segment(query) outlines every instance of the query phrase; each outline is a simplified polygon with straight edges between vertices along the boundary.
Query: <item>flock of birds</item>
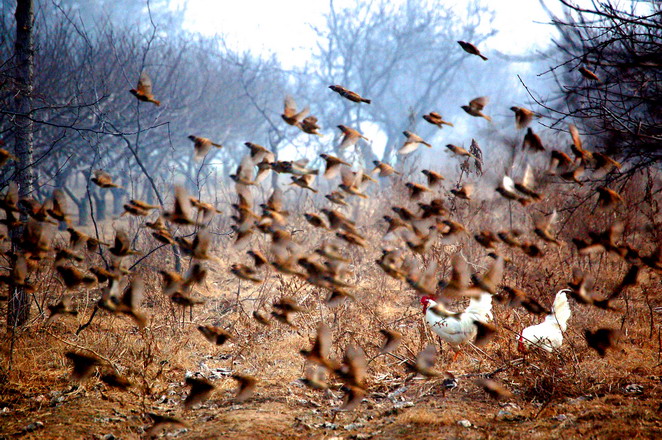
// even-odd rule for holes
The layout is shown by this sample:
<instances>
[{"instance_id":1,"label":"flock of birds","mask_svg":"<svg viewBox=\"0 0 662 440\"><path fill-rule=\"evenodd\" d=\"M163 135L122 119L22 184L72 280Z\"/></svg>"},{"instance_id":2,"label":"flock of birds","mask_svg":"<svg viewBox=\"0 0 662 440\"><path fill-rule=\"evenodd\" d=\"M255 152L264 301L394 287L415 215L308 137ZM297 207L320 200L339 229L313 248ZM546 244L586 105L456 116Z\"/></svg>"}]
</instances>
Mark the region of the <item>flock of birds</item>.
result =
<instances>
[{"instance_id":1,"label":"flock of birds","mask_svg":"<svg viewBox=\"0 0 662 440\"><path fill-rule=\"evenodd\" d=\"M438 281L435 259L424 269L416 256L428 255L434 244L453 244L470 231L453 216L440 192L444 176L432 170L422 170L427 183L406 182L410 198L409 206L391 206L392 215L385 215L385 244L376 262L385 275L404 282L420 295L424 318L432 330L454 348L471 341L482 346L498 332L492 321L492 299L545 317L541 324L526 328L516 336L521 351L537 347L550 352L559 348L571 313L566 293L579 303L616 311L614 302L625 289L638 285L639 272L644 268L662 274L661 247L646 255L621 240L623 224L617 221L605 231L590 231L588 239L573 238L580 256L608 252L627 262L630 268L618 287L605 298L593 292L593 279L576 269L568 288L557 293L551 311L519 288L503 284L504 246L532 258L544 258L546 246L564 245L553 233L557 213L538 219L531 235L519 230L479 231L473 236L494 260L484 274L471 273L461 252L453 255L450 279ZM327 153L319 154L326 164L322 176L330 181L340 176L338 187L324 196L329 204L318 212L302 213L306 221L326 238L323 244L310 252L292 238L282 190L276 186L266 202L256 206L252 190L272 173L289 174L292 185L317 193L314 183L320 171L309 167L309 161L280 161L264 146L246 141L248 152L231 176L238 196L232 214L235 248L244 250L258 232L271 238L270 251L267 256L254 247L246 252L248 261L232 264L229 271L237 277L259 285L270 268L286 276L298 277L316 288L328 290L327 305L333 308L349 298L355 300L348 249L370 247L356 223L341 211L356 198L367 198L367 188L377 177L402 176L392 165L376 161L370 172L352 168L351 163ZM149 321L141 307L144 285L140 278L126 269L131 256L137 255L125 230L117 229L113 243L106 243L71 226L66 197L59 188L43 203L28 197L19 197L16 185L11 182L0 200L0 207L6 214L3 222L17 247L9 253L13 265L0 282L13 289L35 290L29 273L51 257L67 291L57 303L48 306L48 322L63 314L76 315L72 291L100 286L102 291L95 309L130 317L141 330ZM184 309L203 303L192 296L193 288L206 280L208 262L221 262L213 253L208 225L220 211L214 206L191 197L183 187L176 186L172 210L133 199L124 204L124 215L147 217L158 211L158 215L143 224L160 244L175 246L192 261L186 274L161 269L163 293ZM359 346L347 345L342 361L331 359L331 329L320 322L312 348L300 350L309 367L302 382L316 390L329 390L328 375L333 374L341 383L346 396L340 410L353 410L368 393L367 356ZM546 174L580 186L587 169L596 179L620 170L621 164L606 155L584 149L577 129L571 125L571 154L552 149ZM127 389L132 383L94 354L72 350L65 355L73 364L72 378L83 381L100 369L99 379L112 387ZM533 168L528 165L520 180L505 175L496 190L503 197L525 206L542 201L543 195L537 191ZM294 298L278 298L269 309L257 309L252 313L257 323L268 327L275 321L294 328L295 316L306 311ZM292 98L286 97L282 120L310 135L320 135L318 121L307 109L298 110ZM527 129L521 149L535 153L548 151L529 125L537 114L523 107L513 107L517 129ZM448 374L435 370L436 350L431 344L413 359L402 359L409 372L431 378ZM204 377L190 376L184 380L191 389L183 404L187 409L208 399L216 386ZM618 341L618 330L584 330L588 345L602 355ZM460 160L482 166L482 153L474 140L470 150L447 144L448 150ZM231 376L240 384L235 400L248 400L256 388L257 378L237 372ZM218 326L200 325L197 330L212 344L222 345L234 336ZM405 140L398 152L402 156L432 145L413 132L404 131ZM157 105L148 75L142 72L137 88L130 91L137 99ZM196 161L222 145L207 138L191 135ZM354 128L339 124L342 135L338 152L350 147L366 137ZM402 339L400 332L385 328L380 331L385 340L378 354L393 353ZM619 194L606 186L597 189L599 205L606 210L623 201ZM462 108L471 116L491 120L484 112L489 99L480 96ZM372 101L338 84L329 87L341 97L363 106ZM117 187L108 171L96 170L91 181L101 188ZM448 197L471 201L473 184L458 185ZM55 228L65 222L69 233L69 245L54 245ZM490 379L479 382L492 396L508 395L508 391ZM91 265L88 253L103 253L104 248L111 256L106 267ZM155 429L168 424L183 424L179 419L151 413ZM440 128L453 125L436 112L429 112L423 119ZM468 297L471 304L461 313L447 309L451 301ZM487 60L473 44L459 41L464 50ZM15 159L7 150L0 149L0 163ZM175 235L173 227L194 228L191 234Z\"/></svg>"}]
</instances>

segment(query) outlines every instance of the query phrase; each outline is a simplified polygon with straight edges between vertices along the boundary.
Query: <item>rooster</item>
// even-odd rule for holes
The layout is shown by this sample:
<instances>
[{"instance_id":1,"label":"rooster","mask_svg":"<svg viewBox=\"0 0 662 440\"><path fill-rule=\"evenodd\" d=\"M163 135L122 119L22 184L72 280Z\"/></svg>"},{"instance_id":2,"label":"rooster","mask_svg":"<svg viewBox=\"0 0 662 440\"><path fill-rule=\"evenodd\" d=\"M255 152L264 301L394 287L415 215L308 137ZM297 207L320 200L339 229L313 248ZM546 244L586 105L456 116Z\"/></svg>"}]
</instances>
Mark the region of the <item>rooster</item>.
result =
<instances>
[{"instance_id":1,"label":"rooster","mask_svg":"<svg viewBox=\"0 0 662 440\"><path fill-rule=\"evenodd\" d=\"M476 299L471 299L468 307L461 313L452 312L447 310L442 304L435 301L429 296L423 296L420 301L423 306L423 310L426 322L437 335L452 346L455 352L453 362L461 352L458 350L459 345L472 339L477 336L480 327L482 327L493 318L492 311L492 296L488 293L483 293Z\"/></svg>"},{"instance_id":2,"label":"rooster","mask_svg":"<svg viewBox=\"0 0 662 440\"><path fill-rule=\"evenodd\" d=\"M551 352L560 347L563 341L563 333L567 327L567 322L571 315L571 312L567 298L566 293L571 291L568 289L562 289L556 294L551 313L547 315L542 323L525 328L518 337L518 350L522 353L526 353L527 349L532 345L541 348L546 351Z\"/></svg>"}]
</instances>

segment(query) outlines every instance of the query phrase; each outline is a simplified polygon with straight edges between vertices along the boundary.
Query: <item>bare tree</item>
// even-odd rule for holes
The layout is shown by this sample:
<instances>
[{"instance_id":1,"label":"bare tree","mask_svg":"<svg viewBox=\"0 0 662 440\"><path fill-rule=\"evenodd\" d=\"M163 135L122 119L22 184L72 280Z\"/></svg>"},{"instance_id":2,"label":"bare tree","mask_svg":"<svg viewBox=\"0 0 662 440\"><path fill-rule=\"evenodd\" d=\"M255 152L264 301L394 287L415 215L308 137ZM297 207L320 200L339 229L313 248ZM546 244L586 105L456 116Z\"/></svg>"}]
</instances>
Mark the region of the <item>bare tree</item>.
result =
<instances>
[{"instance_id":1,"label":"bare tree","mask_svg":"<svg viewBox=\"0 0 662 440\"><path fill-rule=\"evenodd\" d=\"M453 8L418 0L411 0L395 5L385 0L370 2L358 2L351 7L338 10L332 1L325 28L316 29L320 39L315 59L318 82L323 85L340 84L356 91L373 100L368 109L343 100L335 100L333 105L325 105L329 123L346 124L375 123L387 135L388 141L382 159L390 161L397 145L401 143L403 129L415 130L420 121L420 114L442 106L444 99L454 94L453 85L467 54L458 47L457 40L468 40L478 45L495 32L490 29L490 12L478 2L469 4L465 17L455 12ZM364 156L368 159L376 158L373 151L364 148Z\"/></svg>"},{"instance_id":2,"label":"bare tree","mask_svg":"<svg viewBox=\"0 0 662 440\"><path fill-rule=\"evenodd\" d=\"M560 92L560 101L551 101L546 104L549 109L555 111L560 120L571 119L580 123L585 132L594 135L596 147L607 153L643 166L662 160L662 113L660 105L662 101L662 5L658 2L633 2L631 9L627 10L611 1L593 1L589 7L580 7L565 0L560 0L566 10L562 17L552 15L553 21L562 36L555 42L558 49L555 67L546 73L556 75Z\"/></svg>"},{"instance_id":3,"label":"bare tree","mask_svg":"<svg viewBox=\"0 0 662 440\"><path fill-rule=\"evenodd\" d=\"M19 194L24 195L31 193L33 189L34 179L33 161L34 127L29 115L31 113L34 75L34 36L33 32L34 18L34 4L32 0L18 0L15 13L16 27L16 35L14 47L13 73L12 77L16 91L13 101L14 121L14 154L16 158L15 164L14 179L18 187ZM12 328L23 325L29 319L29 299L25 288L21 286L13 286L9 300L7 316L7 325ZM12 245L15 250L23 233L23 228L17 228L11 231Z\"/></svg>"}]
</instances>

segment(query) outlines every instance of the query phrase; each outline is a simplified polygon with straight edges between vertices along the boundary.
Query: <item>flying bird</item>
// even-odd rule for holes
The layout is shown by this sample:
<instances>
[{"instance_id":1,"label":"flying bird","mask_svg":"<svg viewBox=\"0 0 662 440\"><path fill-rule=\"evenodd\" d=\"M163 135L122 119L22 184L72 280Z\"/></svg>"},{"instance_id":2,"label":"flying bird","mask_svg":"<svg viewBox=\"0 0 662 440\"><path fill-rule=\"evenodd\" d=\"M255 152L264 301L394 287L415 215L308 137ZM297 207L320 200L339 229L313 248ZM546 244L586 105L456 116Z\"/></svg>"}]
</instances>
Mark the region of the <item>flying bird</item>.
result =
<instances>
[{"instance_id":1,"label":"flying bird","mask_svg":"<svg viewBox=\"0 0 662 440\"><path fill-rule=\"evenodd\" d=\"M469 105L465 105L461 106L464 111L470 115L476 117L482 117L487 120L491 122L491 117L485 115L482 111L489 101L488 97L479 97L470 101Z\"/></svg>"},{"instance_id":2,"label":"flying bird","mask_svg":"<svg viewBox=\"0 0 662 440\"><path fill-rule=\"evenodd\" d=\"M330 85L329 88L343 97L353 102L362 103L360 102L370 104L372 100L361 97L359 94L339 85Z\"/></svg>"},{"instance_id":3,"label":"flying bird","mask_svg":"<svg viewBox=\"0 0 662 440\"><path fill-rule=\"evenodd\" d=\"M139 100L145 102L150 102L156 105L156 106L160 106L160 101L156 100L152 92L152 82L150 77L146 72L142 72L139 79L136 89L131 89L130 92L132 94Z\"/></svg>"},{"instance_id":4,"label":"flying bird","mask_svg":"<svg viewBox=\"0 0 662 440\"><path fill-rule=\"evenodd\" d=\"M457 41L464 51L470 54L478 56L484 60L485 61L489 60L488 59L488 58L481 54L481 53L477 47L473 44L468 42L462 41Z\"/></svg>"}]
</instances>

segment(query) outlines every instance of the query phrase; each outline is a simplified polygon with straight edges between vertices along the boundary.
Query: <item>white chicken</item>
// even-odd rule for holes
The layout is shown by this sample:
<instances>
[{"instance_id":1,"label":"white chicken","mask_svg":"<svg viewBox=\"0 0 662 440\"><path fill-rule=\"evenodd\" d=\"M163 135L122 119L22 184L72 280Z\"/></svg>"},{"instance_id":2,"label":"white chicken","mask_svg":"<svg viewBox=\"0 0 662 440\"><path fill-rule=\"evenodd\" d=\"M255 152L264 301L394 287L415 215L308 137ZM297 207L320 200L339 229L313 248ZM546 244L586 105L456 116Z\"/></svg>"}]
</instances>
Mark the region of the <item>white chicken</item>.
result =
<instances>
[{"instance_id":1,"label":"white chicken","mask_svg":"<svg viewBox=\"0 0 662 440\"><path fill-rule=\"evenodd\" d=\"M476 323L487 323L493 318L492 311L492 295L488 293L482 293L479 298L470 300L469 306L461 313L457 313L449 311L440 303L438 303L429 296L422 297L420 301L423 306L423 310L426 322L437 335L452 346L455 352L454 361L459 353L458 346L463 343L473 339L478 334L478 327Z\"/></svg>"},{"instance_id":2,"label":"white chicken","mask_svg":"<svg viewBox=\"0 0 662 440\"><path fill-rule=\"evenodd\" d=\"M563 289L557 292L553 305L552 312L546 316L542 323L524 328L518 338L518 350L524 354L530 346L535 346L541 348L546 351L552 352L562 346L563 338L563 332L565 332L567 327L567 322L571 315L571 312L566 294L570 289Z\"/></svg>"}]
</instances>

